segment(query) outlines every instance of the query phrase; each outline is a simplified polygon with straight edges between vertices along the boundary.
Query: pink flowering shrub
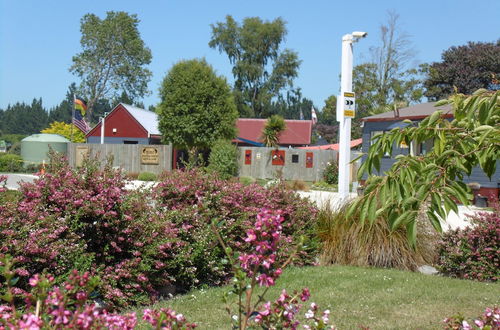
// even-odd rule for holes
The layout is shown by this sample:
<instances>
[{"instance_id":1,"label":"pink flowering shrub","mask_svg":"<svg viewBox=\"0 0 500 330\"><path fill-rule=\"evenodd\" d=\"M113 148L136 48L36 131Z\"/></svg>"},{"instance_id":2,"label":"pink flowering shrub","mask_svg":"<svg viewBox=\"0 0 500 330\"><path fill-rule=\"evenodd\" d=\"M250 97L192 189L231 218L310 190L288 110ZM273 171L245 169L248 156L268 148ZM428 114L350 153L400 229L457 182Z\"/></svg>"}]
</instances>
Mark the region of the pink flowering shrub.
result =
<instances>
[{"instance_id":1,"label":"pink flowering shrub","mask_svg":"<svg viewBox=\"0 0 500 330\"><path fill-rule=\"evenodd\" d=\"M283 270L298 254L302 244L298 244L285 261L278 261L279 251L289 243L283 233L284 218L280 210L273 212L263 208L258 214L253 227L246 230L244 241L249 244L249 248L242 252L234 252L232 248L227 245L214 223L213 228L221 245L224 249L234 274L232 289L224 297L226 304L229 293L238 295L239 299L235 311L229 304L226 308L232 321L233 328L242 329L260 327L264 329L296 329L301 324L296 318L302 306L299 301L305 302L310 298L310 291L305 287L300 294L296 292L291 296L284 289L278 299L274 302L268 301L264 303L267 289L258 297L256 302L253 301L255 288L259 286L268 288L275 285ZM321 316L317 315L318 310L317 305L313 303L310 310L305 314L307 320L312 321L311 325L303 324L309 329L334 329L328 322L329 311L324 311Z\"/></svg>"},{"instance_id":2,"label":"pink flowering shrub","mask_svg":"<svg viewBox=\"0 0 500 330\"><path fill-rule=\"evenodd\" d=\"M217 230L231 249L238 251L245 251L249 249L250 243L244 240L246 230L255 226L258 212L263 208L281 211L283 244L276 256L277 261L284 261L293 250L293 246L303 235L308 243L293 262L298 265L313 264L318 247L315 232L315 217L317 210L311 203L298 197L295 193L280 186L267 189L255 184L246 186L238 182L222 180L212 175L205 174L198 170L169 172L153 191L154 199L163 212L171 210L166 216L179 228L178 237L184 242L183 253L179 255L177 277L181 286L187 288L203 283L211 285L217 285L230 278L231 272L229 265L223 263L224 252L213 235L210 225L213 221L217 221Z\"/></svg>"},{"instance_id":3,"label":"pink flowering shrub","mask_svg":"<svg viewBox=\"0 0 500 330\"><path fill-rule=\"evenodd\" d=\"M485 312L478 318L471 322L467 321L460 315L455 316L447 318L443 321L445 325L443 329L454 330L470 330L474 329L495 330L500 330L500 307L494 307L492 308L486 308Z\"/></svg>"},{"instance_id":4,"label":"pink flowering shrub","mask_svg":"<svg viewBox=\"0 0 500 330\"><path fill-rule=\"evenodd\" d=\"M0 208L0 255L10 254L14 257L17 265L16 273L19 277L19 288L25 290L29 287L27 278L47 270L55 276L56 283L61 283L71 270L89 271L100 276L99 297L111 306L124 306L141 303L150 303L159 295L158 290L171 284L175 275L169 272L169 262L184 243L177 239L177 229L148 202L147 196L139 192L130 192L124 189L124 181L120 172L112 170L108 165L101 171L98 165L90 159L83 168L71 169L62 160L53 162L45 175L34 182L22 185L20 200Z\"/></svg>"},{"instance_id":5,"label":"pink flowering shrub","mask_svg":"<svg viewBox=\"0 0 500 330\"><path fill-rule=\"evenodd\" d=\"M500 277L500 208L493 212L482 212L470 217L474 226L447 232L443 236L442 241L438 247L439 254L438 267L441 272L457 277L482 281L497 281Z\"/></svg>"},{"instance_id":6,"label":"pink flowering shrub","mask_svg":"<svg viewBox=\"0 0 500 330\"><path fill-rule=\"evenodd\" d=\"M31 292L14 293L16 288L11 285L15 280L15 273L12 269L12 259L5 257L0 260L1 273L6 280L7 293L2 297L6 304L0 304L0 329L28 329L32 330L49 328L58 329L68 328L85 329L134 329L137 324L137 317L135 313L130 313L121 315L109 312L105 309L98 307L90 298L99 283L99 278L90 276L88 272L81 274L75 270L70 273L67 281L60 286L55 285L54 277L50 275L36 275L28 280L31 287ZM193 329L196 325L187 322L184 316L169 309L154 310L144 309L142 319L157 329ZM15 304L21 297L24 301L24 307L21 311Z\"/></svg>"}]
</instances>

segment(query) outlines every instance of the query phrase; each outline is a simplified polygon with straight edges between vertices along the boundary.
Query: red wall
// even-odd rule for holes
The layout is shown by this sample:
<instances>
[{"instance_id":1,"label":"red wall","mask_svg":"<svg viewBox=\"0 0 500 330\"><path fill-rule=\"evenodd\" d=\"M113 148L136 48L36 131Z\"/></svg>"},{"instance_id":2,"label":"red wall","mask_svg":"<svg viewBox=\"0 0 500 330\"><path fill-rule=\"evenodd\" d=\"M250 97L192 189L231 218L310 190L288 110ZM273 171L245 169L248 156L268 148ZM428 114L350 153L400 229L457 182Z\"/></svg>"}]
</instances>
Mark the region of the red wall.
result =
<instances>
[{"instance_id":1,"label":"red wall","mask_svg":"<svg viewBox=\"0 0 500 330\"><path fill-rule=\"evenodd\" d=\"M104 133L105 137L120 137L127 138L131 137L136 138L148 138L148 134L146 130L129 114L123 106L119 105L116 109L107 116L105 122L105 131ZM101 137L101 124L99 123L92 131L88 136ZM113 133L113 128L116 128L117 132Z\"/></svg>"}]
</instances>

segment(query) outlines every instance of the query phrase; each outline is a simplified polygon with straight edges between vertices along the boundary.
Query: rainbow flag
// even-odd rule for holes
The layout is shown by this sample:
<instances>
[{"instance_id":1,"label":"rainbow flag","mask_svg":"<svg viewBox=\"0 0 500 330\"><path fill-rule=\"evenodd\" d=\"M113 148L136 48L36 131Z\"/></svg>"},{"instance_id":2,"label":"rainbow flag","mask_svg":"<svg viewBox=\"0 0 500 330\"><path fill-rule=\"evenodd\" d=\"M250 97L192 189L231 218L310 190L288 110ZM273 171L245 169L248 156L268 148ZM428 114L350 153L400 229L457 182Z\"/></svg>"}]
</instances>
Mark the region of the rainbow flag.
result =
<instances>
[{"instance_id":1,"label":"rainbow flag","mask_svg":"<svg viewBox=\"0 0 500 330\"><path fill-rule=\"evenodd\" d=\"M84 117L87 109L87 104L84 100L77 98L75 98L74 101L74 106L75 110L79 110L82 116Z\"/></svg>"},{"instance_id":2,"label":"rainbow flag","mask_svg":"<svg viewBox=\"0 0 500 330\"><path fill-rule=\"evenodd\" d=\"M77 111L73 111L73 114L72 123L76 126L83 132L86 134L90 131L90 127L87 122L86 122L84 117L87 109L87 105L85 101L81 99L75 97L74 102L74 110L78 110Z\"/></svg>"}]
</instances>

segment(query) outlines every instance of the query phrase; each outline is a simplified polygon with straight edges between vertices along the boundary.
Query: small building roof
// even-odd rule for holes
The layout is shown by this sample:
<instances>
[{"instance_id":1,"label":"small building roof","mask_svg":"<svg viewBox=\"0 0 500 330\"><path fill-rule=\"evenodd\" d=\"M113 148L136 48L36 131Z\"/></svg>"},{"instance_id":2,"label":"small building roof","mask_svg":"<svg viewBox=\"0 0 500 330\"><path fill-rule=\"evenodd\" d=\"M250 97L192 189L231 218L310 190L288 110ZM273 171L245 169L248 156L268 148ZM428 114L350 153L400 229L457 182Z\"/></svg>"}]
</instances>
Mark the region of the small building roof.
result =
<instances>
[{"instance_id":1,"label":"small building roof","mask_svg":"<svg viewBox=\"0 0 500 330\"><path fill-rule=\"evenodd\" d=\"M315 146L300 147L297 149L312 150L332 150L339 151L339 145L338 143L336 144L319 145ZM362 138L358 138L360 139L351 140L350 143L350 148L353 148L358 146L362 144Z\"/></svg>"},{"instance_id":2,"label":"small building roof","mask_svg":"<svg viewBox=\"0 0 500 330\"><path fill-rule=\"evenodd\" d=\"M42 134L34 134L27 137L21 140L21 142L49 142L56 143L54 142L70 143L70 140L60 135L56 134L40 133Z\"/></svg>"},{"instance_id":3,"label":"small building roof","mask_svg":"<svg viewBox=\"0 0 500 330\"><path fill-rule=\"evenodd\" d=\"M452 108L450 104L437 107L435 107L436 102L429 102L427 103L422 103L399 109L395 111L390 111L362 118L363 121L385 121L402 120L406 119L415 120L422 119L429 116L436 111L441 110L445 117L453 117Z\"/></svg>"},{"instance_id":4,"label":"small building roof","mask_svg":"<svg viewBox=\"0 0 500 330\"><path fill-rule=\"evenodd\" d=\"M141 125L144 129L148 131L150 135L160 135L158 127L158 117L155 112L139 108L128 104L120 103Z\"/></svg>"},{"instance_id":5,"label":"small building roof","mask_svg":"<svg viewBox=\"0 0 500 330\"><path fill-rule=\"evenodd\" d=\"M283 145L307 145L311 143L312 121L308 120L285 120L286 128L280 135L278 144ZM243 140L239 140L237 137L256 142L262 142L262 132L267 120L265 119L241 118L237 120L236 126L238 131L236 141L246 142Z\"/></svg>"}]
</instances>

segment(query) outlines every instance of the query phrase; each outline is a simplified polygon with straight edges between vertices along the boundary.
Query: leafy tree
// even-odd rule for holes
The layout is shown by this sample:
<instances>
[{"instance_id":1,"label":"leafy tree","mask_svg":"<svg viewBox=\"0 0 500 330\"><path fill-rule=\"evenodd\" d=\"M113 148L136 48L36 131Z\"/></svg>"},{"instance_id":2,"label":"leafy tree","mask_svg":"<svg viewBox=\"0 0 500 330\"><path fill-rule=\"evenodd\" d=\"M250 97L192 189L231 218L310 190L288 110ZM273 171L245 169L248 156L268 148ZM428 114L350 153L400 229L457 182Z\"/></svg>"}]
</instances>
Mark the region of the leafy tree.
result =
<instances>
[{"instance_id":1,"label":"leafy tree","mask_svg":"<svg viewBox=\"0 0 500 330\"><path fill-rule=\"evenodd\" d=\"M13 105L9 105L4 112L2 120L0 123L1 127L0 128L3 134L21 134L28 135L38 133L47 125L48 115L42 104L42 98L33 100L31 104L21 103L17 103Z\"/></svg>"},{"instance_id":2,"label":"leafy tree","mask_svg":"<svg viewBox=\"0 0 500 330\"><path fill-rule=\"evenodd\" d=\"M432 63L429 68L428 76L424 83L426 89L425 94L429 99L434 101L451 95L455 90L460 93L469 94L478 89L483 88L495 90L500 89L500 39L495 43L469 42L467 45L451 47L442 53L442 62Z\"/></svg>"},{"instance_id":3,"label":"leafy tree","mask_svg":"<svg viewBox=\"0 0 500 330\"><path fill-rule=\"evenodd\" d=\"M99 99L117 97L121 92L125 92L132 99L148 94L147 85L152 74L145 66L151 62L151 51L145 45L138 30L139 20L136 15L131 15L125 12L108 11L105 19L101 19L93 14L86 14L81 21L81 40L82 52L73 57L73 64L69 70L81 78L80 91L81 96L87 99L89 119Z\"/></svg>"},{"instance_id":4,"label":"leafy tree","mask_svg":"<svg viewBox=\"0 0 500 330\"><path fill-rule=\"evenodd\" d=\"M234 87L235 98L240 116L260 118L265 115L269 108L273 99L277 98L282 91L293 86L293 79L297 76L300 63L297 53L288 49L280 50L280 46L287 33L284 20L278 18L272 21L264 21L258 17L249 17L244 19L241 25L228 15L225 22L219 22L212 26L212 35L209 46L227 54L230 62L233 66L232 72L235 78Z\"/></svg>"},{"instance_id":5,"label":"leafy tree","mask_svg":"<svg viewBox=\"0 0 500 330\"><path fill-rule=\"evenodd\" d=\"M322 109L318 114L318 123L330 126L337 125L336 114L337 98L335 95L331 95L325 100L325 104Z\"/></svg>"},{"instance_id":6,"label":"leafy tree","mask_svg":"<svg viewBox=\"0 0 500 330\"><path fill-rule=\"evenodd\" d=\"M164 142L173 144L178 149L191 149L196 148L209 149L218 139L231 139L235 137L235 123L237 116L237 111L229 86L224 78L216 75L212 67L203 60L195 59L177 62L167 74L162 83L160 90L161 102L156 109L159 116L159 127Z\"/></svg>"},{"instance_id":7,"label":"leafy tree","mask_svg":"<svg viewBox=\"0 0 500 330\"><path fill-rule=\"evenodd\" d=\"M286 126L284 119L278 115L273 115L268 118L262 132L262 138L265 146L270 147L276 147L278 146L280 134L285 130Z\"/></svg>"},{"instance_id":8,"label":"leafy tree","mask_svg":"<svg viewBox=\"0 0 500 330\"><path fill-rule=\"evenodd\" d=\"M85 143L85 136L83 132L73 124L68 124L64 122L58 122L56 121L51 123L49 127L41 131L41 133L58 134L66 138L74 143Z\"/></svg>"},{"instance_id":9,"label":"leafy tree","mask_svg":"<svg viewBox=\"0 0 500 330\"><path fill-rule=\"evenodd\" d=\"M367 156L358 173L360 177L365 172L369 173L364 196L352 204L348 216L357 209L361 211L361 219L373 223L378 216L387 219L392 230L405 226L410 243L415 247L417 232L417 215L425 213L436 230L442 231L438 217L445 219L450 210L457 212L456 199L465 205L470 205L470 189L460 180L471 174L473 168L478 166L491 178L496 169L496 164L500 156L500 91L494 92L480 90L468 97L462 94L456 94L446 101L438 102L437 106L451 102L454 112L454 118L451 122L442 116L439 110L417 124L406 121L412 125L402 129L394 129L381 135L375 136ZM420 144L430 140L434 141L434 148L426 155L399 155L390 170L386 171L384 176L374 176L375 171L379 172L382 157L386 154L391 154L394 145L399 146L401 142Z\"/></svg>"}]
</instances>

